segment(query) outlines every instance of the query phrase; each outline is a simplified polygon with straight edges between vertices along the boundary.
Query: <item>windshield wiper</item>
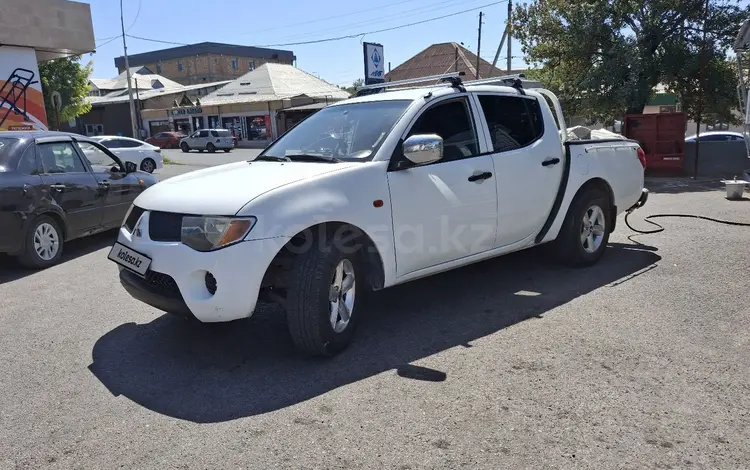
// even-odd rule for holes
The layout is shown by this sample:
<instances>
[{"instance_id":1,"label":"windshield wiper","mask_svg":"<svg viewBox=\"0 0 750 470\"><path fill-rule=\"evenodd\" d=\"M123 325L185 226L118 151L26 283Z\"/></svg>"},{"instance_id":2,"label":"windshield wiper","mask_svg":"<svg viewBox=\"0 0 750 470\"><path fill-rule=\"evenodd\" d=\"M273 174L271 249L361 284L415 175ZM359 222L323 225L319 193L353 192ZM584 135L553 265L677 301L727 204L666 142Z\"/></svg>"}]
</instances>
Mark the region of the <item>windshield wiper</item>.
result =
<instances>
[{"instance_id":1,"label":"windshield wiper","mask_svg":"<svg viewBox=\"0 0 750 470\"><path fill-rule=\"evenodd\" d=\"M287 157L283 157L267 155L262 155L257 157L253 160L248 160L251 161L276 161L289 162L292 160L291 159Z\"/></svg>"},{"instance_id":2,"label":"windshield wiper","mask_svg":"<svg viewBox=\"0 0 750 470\"><path fill-rule=\"evenodd\" d=\"M341 161L341 160L331 156L318 155L314 154L307 154L300 153L296 154L288 154L284 157L294 161L320 161L330 163L337 163Z\"/></svg>"}]
</instances>

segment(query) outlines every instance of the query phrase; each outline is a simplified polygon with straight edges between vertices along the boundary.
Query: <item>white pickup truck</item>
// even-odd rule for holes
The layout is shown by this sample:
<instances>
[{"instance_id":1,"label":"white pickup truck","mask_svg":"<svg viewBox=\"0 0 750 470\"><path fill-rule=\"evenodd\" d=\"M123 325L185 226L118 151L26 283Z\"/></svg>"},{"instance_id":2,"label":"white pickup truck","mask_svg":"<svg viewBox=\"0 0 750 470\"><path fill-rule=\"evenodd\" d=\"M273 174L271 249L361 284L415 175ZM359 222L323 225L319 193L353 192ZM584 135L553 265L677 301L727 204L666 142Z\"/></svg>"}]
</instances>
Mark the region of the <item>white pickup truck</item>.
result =
<instances>
[{"instance_id":1,"label":"white pickup truck","mask_svg":"<svg viewBox=\"0 0 750 470\"><path fill-rule=\"evenodd\" d=\"M645 159L637 142L626 140L568 140L561 107L555 95L545 89L526 89L518 78L508 87L483 81L464 83L452 73L446 83L429 87L368 89L359 96L328 106L297 125L267 147L256 159L209 168L169 179L146 190L132 205L108 258L120 266L120 282L133 297L161 310L208 322L224 322L251 316L259 301L273 300L284 307L292 340L303 351L317 356L340 352L352 339L364 290L377 290L548 242L563 261L576 266L592 265L603 255L618 214L645 204L649 192L643 188Z\"/></svg>"}]
</instances>

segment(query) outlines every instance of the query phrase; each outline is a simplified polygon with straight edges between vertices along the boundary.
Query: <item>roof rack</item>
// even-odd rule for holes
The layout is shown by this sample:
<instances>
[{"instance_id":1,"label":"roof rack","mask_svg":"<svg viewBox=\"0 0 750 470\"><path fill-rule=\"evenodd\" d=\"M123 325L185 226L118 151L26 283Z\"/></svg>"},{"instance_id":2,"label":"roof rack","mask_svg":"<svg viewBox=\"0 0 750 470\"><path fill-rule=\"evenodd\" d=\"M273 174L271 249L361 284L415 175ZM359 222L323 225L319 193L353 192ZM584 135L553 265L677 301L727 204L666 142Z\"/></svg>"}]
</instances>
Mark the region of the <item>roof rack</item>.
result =
<instances>
[{"instance_id":1,"label":"roof rack","mask_svg":"<svg viewBox=\"0 0 750 470\"><path fill-rule=\"evenodd\" d=\"M409 85L413 85L431 81L438 82L447 82L456 87L461 86L461 77L465 75L464 71L444 74L421 77L410 79L380 83L358 87L356 96L361 96L383 92L385 89ZM434 86L438 85L430 85Z\"/></svg>"},{"instance_id":2,"label":"roof rack","mask_svg":"<svg viewBox=\"0 0 750 470\"><path fill-rule=\"evenodd\" d=\"M358 87L356 96L362 96L379 93L383 92L390 88L403 87L409 88L408 85L416 85L428 82L438 82L432 85L419 85L418 88L424 88L442 86L447 82L450 86L464 90L464 86L471 85L490 85L494 84L513 87L522 92L524 88L534 88L542 86L537 81L525 81L525 74L515 74L468 81L462 82L461 77L465 76L465 72L454 72L450 73L382 83Z\"/></svg>"}]
</instances>

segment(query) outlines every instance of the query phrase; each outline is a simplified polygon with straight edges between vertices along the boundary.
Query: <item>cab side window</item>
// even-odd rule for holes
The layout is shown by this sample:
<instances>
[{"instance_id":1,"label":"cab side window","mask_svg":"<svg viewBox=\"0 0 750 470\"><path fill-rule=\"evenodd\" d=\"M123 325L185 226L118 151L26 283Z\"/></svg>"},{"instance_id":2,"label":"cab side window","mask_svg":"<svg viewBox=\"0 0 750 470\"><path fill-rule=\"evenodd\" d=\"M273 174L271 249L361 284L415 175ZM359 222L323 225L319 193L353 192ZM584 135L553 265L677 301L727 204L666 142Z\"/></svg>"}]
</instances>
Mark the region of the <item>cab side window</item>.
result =
<instances>
[{"instance_id":1,"label":"cab side window","mask_svg":"<svg viewBox=\"0 0 750 470\"><path fill-rule=\"evenodd\" d=\"M37 149L42 165L43 172L48 174L55 173L87 173L87 170L77 152L74 148L72 142L57 142L55 143L47 143L37 145Z\"/></svg>"},{"instance_id":2,"label":"cab side window","mask_svg":"<svg viewBox=\"0 0 750 470\"><path fill-rule=\"evenodd\" d=\"M536 99L513 96L491 95L479 95L479 100L489 129L494 152L502 152L509 151L525 147L542 137L544 129L540 105Z\"/></svg>"},{"instance_id":3,"label":"cab side window","mask_svg":"<svg viewBox=\"0 0 750 470\"><path fill-rule=\"evenodd\" d=\"M408 136L420 134L436 134L443 138L444 144L444 155L441 162L462 159L478 155L479 151L478 141L468 105L464 97L437 104L424 112L410 130Z\"/></svg>"},{"instance_id":4,"label":"cab side window","mask_svg":"<svg viewBox=\"0 0 750 470\"><path fill-rule=\"evenodd\" d=\"M205 130L200 131L198 138L199 137L204 138L202 137L207 137L209 136L209 132L206 130Z\"/></svg>"},{"instance_id":5,"label":"cab side window","mask_svg":"<svg viewBox=\"0 0 750 470\"><path fill-rule=\"evenodd\" d=\"M18 165L18 172L28 175L35 175L39 174L39 167L36 155L35 149L35 145L33 144L28 145L21 158Z\"/></svg>"}]
</instances>

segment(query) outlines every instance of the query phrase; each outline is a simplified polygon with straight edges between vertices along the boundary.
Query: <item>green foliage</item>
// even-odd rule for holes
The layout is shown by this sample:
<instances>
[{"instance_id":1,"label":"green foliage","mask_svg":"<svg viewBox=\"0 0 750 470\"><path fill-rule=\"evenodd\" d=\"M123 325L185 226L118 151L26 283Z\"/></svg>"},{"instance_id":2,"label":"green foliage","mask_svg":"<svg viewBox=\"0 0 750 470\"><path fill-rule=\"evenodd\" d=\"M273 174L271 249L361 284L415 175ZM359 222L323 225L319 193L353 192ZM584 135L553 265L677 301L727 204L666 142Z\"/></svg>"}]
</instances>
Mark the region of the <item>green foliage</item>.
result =
<instances>
[{"instance_id":1,"label":"green foliage","mask_svg":"<svg viewBox=\"0 0 750 470\"><path fill-rule=\"evenodd\" d=\"M40 62L39 67L47 117L50 127L59 128L59 123L69 120L86 113L92 108L86 99L90 90L89 79L94 65L90 62L85 66L81 66L80 56L69 57ZM57 114L52 102L52 94L56 90L61 96L62 106L59 112L59 122L55 122Z\"/></svg>"},{"instance_id":2,"label":"green foliage","mask_svg":"<svg viewBox=\"0 0 750 470\"><path fill-rule=\"evenodd\" d=\"M350 87L340 87L352 95L356 94L357 90L357 87L364 85L364 79L360 78L359 78L354 81Z\"/></svg>"},{"instance_id":3,"label":"green foliage","mask_svg":"<svg viewBox=\"0 0 750 470\"><path fill-rule=\"evenodd\" d=\"M741 8L734 0L709 0L706 28L707 35L705 60L701 61L705 0L587 0L580 2L565 0L547 0L516 6L513 17L514 35L521 43L526 60L538 68L537 77L559 95L569 114L582 116L591 122L597 121L609 124L626 113L640 113L653 94L655 86L662 84L681 98L683 109L693 119L700 110L701 94L706 93L704 111L734 119L731 111L737 107L736 76L726 55L742 23L750 14L750 7ZM702 80L700 70L704 64Z\"/></svg>"}]
</instances>

